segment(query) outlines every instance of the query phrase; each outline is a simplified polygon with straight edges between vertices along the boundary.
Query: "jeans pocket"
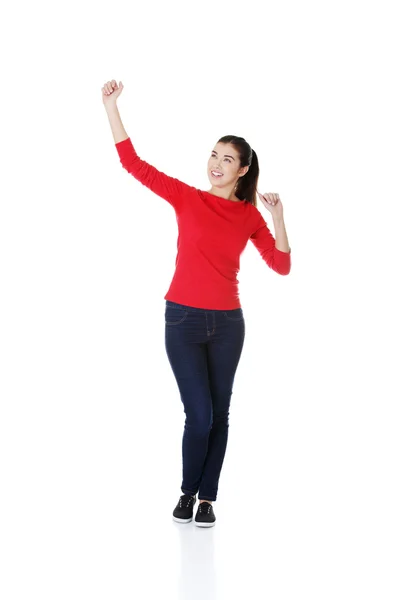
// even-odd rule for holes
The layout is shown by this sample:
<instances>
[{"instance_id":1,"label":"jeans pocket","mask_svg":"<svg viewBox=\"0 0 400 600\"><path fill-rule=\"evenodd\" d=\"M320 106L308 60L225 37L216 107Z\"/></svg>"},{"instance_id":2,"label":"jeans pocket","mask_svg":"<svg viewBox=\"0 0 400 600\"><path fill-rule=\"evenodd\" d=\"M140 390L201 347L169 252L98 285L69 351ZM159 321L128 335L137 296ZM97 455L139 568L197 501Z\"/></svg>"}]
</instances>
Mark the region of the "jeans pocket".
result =
<instances>
[{"instance_id":1,"label":"jeans pocket","mask_svg":"<svg viewBox=\"0 0 400 600\"><path fill-rule=\"evenodd\" d=\"M242 308L238 307L240 308L230 310L228 311L223 311L223 315L229 320L234 321L243 321L244 317Z\"/></svg>"},{"instance_id":2,"label":"jeans pocket","mask_svg":"<svg viewBox=\"0 0 400 600\"><path fill-rule=\"evenodd\" d=\"M181 307L176 306L166 305L165 310L165 325L178 325L186 319L188 315L188 311Z\"/></svg>"}]
</instances>

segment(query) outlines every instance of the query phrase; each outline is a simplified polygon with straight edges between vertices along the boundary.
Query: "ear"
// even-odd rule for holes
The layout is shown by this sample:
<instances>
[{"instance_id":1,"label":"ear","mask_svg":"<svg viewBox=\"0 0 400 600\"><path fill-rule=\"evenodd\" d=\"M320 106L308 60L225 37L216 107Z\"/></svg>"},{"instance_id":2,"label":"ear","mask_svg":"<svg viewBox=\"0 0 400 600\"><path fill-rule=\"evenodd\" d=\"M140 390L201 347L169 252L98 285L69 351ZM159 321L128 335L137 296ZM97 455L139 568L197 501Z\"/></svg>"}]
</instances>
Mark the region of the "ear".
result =
<instances>
[{"instance_id":1,"label":"ear","mask_svg":"<svg viewBox=\"0 0 400 600\"><path fill-rule=\"evenodd\" d=\"M248 166L241 168L239 171L239 176L241 177L245 175L248 171L249 170L249 166Z\"/></svg>"}]
</instances>

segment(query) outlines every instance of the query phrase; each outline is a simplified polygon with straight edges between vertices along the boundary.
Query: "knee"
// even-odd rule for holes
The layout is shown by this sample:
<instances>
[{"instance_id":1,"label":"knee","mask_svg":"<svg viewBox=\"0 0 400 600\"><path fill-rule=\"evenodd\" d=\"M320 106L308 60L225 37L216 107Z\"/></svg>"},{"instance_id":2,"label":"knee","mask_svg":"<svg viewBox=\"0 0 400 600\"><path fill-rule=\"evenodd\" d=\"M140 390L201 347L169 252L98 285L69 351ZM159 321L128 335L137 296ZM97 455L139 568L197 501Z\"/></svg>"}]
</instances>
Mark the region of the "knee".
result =
<instances>
[{"instance_id":1,"label":"knee","mask_svg":"<svg viewBox=\"0 0 400 600\"><path fill-rule=\"evenodd\" d=\"M214 428L218 426L219 427L229 427L229 410L224 410L222 411L214 412L213 415L213 424Z\"/></svg>"},{"instance_id":2,"label":"knee","mask_svg":"<svg viewBox=\"0 0 400 600\"><path fill-rule=\"evenodd\" d=\"M207 437L211 429L213 423L213 419L212 415L209 417L204 415L203 417L199 416L186 416L185 427L187 431L189 431L192 436L199 438Z\"/></svg>"}]
</instances>

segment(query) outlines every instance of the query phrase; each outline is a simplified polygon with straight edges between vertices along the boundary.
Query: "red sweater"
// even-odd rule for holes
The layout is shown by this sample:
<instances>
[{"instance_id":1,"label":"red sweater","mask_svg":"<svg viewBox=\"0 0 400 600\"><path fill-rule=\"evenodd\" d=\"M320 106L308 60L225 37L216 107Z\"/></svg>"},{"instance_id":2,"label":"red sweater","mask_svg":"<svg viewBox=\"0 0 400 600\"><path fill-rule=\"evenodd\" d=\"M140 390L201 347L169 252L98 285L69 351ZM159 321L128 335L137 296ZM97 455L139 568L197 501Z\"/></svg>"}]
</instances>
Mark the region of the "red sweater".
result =
<instances>
[{"instance_id":1,"label":"red sweater","mask_svg":"<svg viewBox=\"0 0 400 600\"><path fill-rule=\"evenodd\" d=\"M250 239L267 265L278 274L285 275L290 272L291 264L290 252L282 252L275 247L275 240L259 210L252 204L244 201L234 202L196 188L165 174L143 160L137 154L129 137L127 139L115 144L122 166L140 182L172 205L175 211L178 228L177 253L174 276L164 299L189 306L213 310L228 310L241 307L237 277L240 267L240 257Z\"/></svg>"}]
</instances>

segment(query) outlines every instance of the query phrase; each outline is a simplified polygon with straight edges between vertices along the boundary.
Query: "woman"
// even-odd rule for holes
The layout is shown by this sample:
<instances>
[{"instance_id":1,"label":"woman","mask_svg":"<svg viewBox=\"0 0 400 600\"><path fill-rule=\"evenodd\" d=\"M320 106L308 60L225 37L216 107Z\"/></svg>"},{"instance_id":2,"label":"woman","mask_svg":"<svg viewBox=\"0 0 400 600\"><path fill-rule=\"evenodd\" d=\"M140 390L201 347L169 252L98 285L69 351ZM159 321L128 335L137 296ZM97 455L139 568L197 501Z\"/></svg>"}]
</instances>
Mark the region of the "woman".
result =
<instances>
[{"instance_id":1,"label":"woman","mask_svg":"<svg viewBox=\"0 0 400 600\"><path fill-rule=\"evenodd\" d=\"M259 194L256 189L259 173L257 155L243 138L232 136L222 137L212 150L207 169L211 190L203 191L165 174L139 158L122 124L116 103L124 85L113 80L105 83L101 91L121 165L140 182L172 205L175 210L179 231L175 273L165 298L165 342L168 358L176 379L186 416L182 444L183 475L180 498L173 512L173 520L182 523L191 522L197 493L199 502L194 524L205 527L213 526L216 520L212 504L217 498L218 484L227 444L229 409L234 379L245 337L245 324L239 296L237 276L240 256L250 238L268 267L285 276L291 269L291 253L285 228L282 205L278 194ZM257 207L257 195L272 215L275 232L274 239Z\"/></svg>"}]
</instances>

